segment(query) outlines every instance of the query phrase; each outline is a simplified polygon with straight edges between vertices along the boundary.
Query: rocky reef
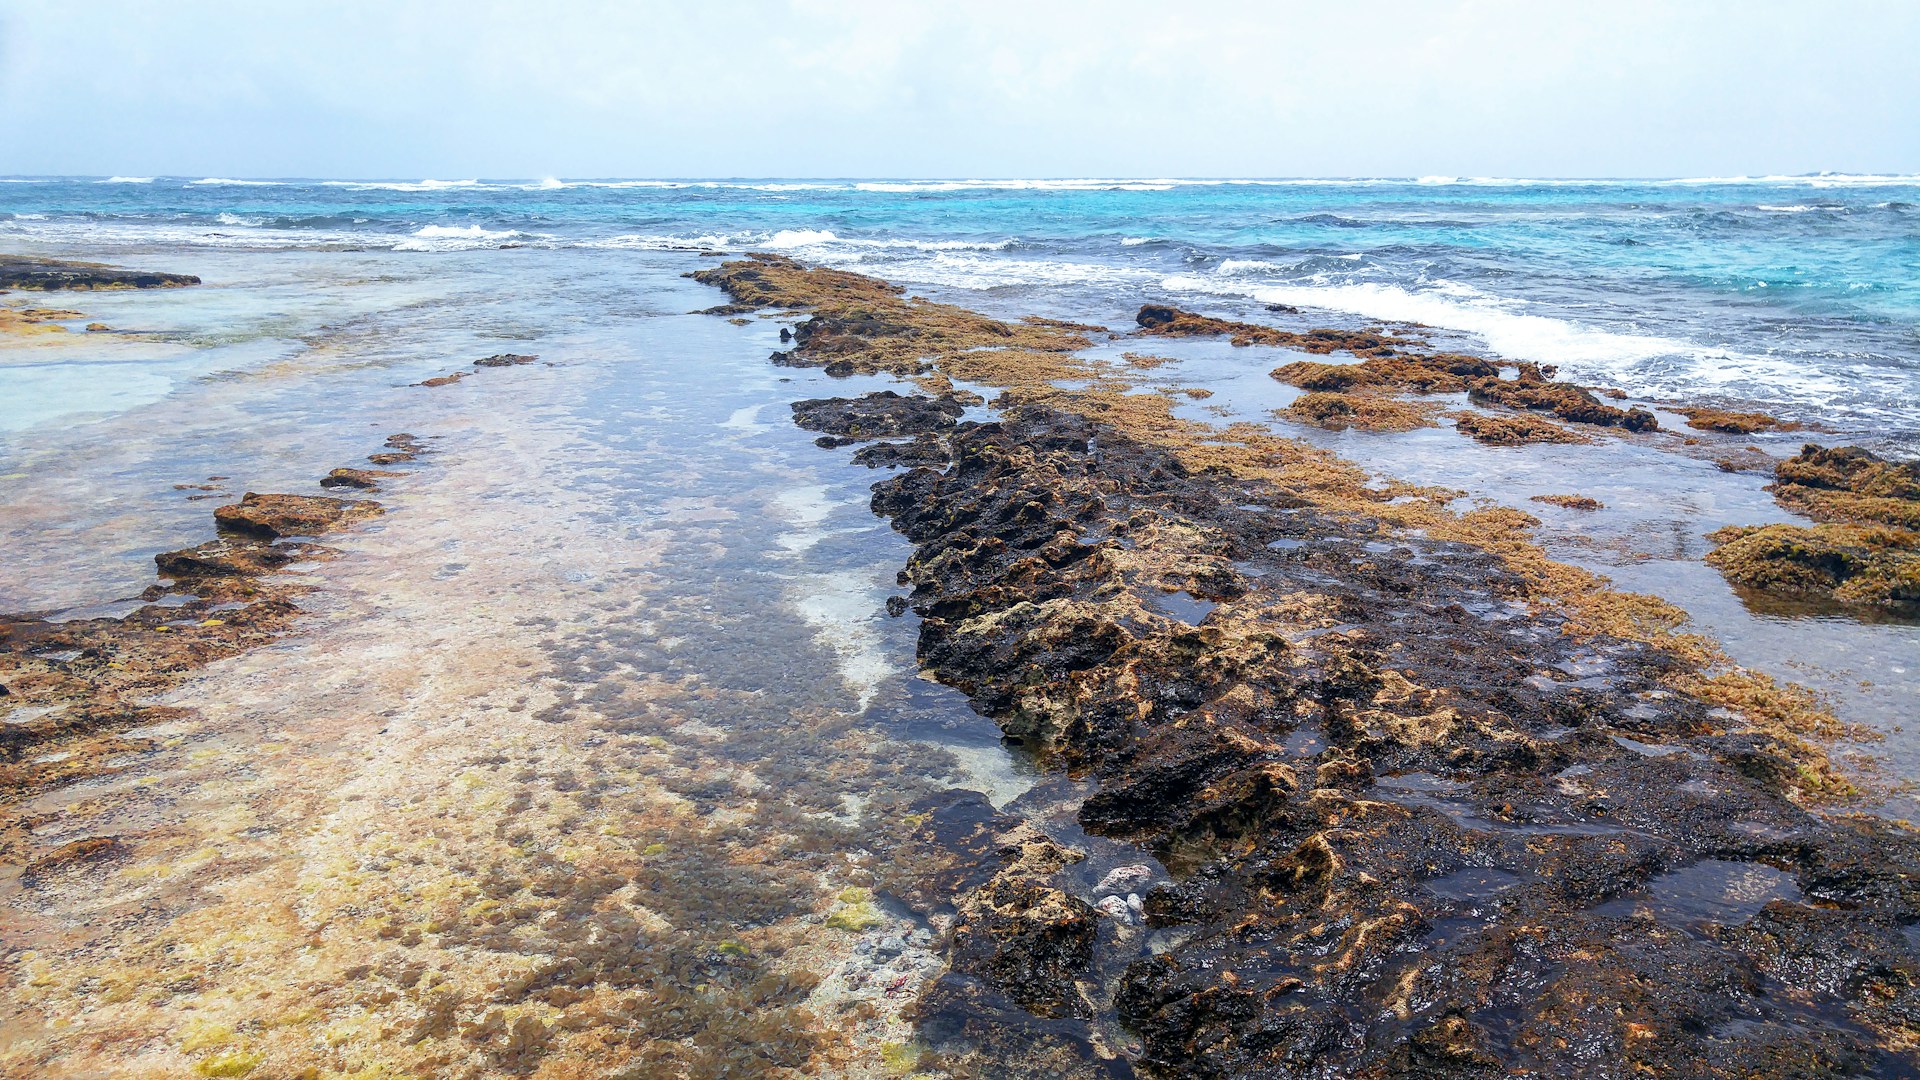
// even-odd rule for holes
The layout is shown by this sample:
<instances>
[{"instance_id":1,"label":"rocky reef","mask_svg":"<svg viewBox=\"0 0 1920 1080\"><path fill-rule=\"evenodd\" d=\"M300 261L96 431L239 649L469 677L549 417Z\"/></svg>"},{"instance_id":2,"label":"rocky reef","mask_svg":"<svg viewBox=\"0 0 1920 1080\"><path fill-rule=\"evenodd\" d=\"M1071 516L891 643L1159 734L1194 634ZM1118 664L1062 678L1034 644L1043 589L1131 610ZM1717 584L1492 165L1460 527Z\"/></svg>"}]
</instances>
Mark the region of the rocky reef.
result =
<instances>
[{"instance_id":1,"label":"rocky reef","mask_svg":"<svg viewBox=\"0 0 1920 1080\"><path fill-rule=\"evenodd\" d=\"M1506 416L1464 411L1455 417L1456 429L1477 441L1490 445L1515 446L1537 443L1583 444L1592 442L1591 438L1539 417L1520 415Z\"/></svg>"},{"instance_id":2,"label":"rocky reef","mask_svg":"<svg viewBox=\"0 0 1920 1080\"><path fill-rule=\"evenodd\" d=\"M1687 418L1687 425L1696 429L1731 434L1750 434L1772 431L1790 431L1799 429L1802 425L1781 420L1763 412L1736 411L1707 407L1684 407L1675 410Z\"/></svg>"},{"instance_id":3,"label":"rocky reef","mask_svg":"<svg viewBox=\"0 0 1920 1080\"><path fill-rule=\"evenodd\" d=\"M1141 896L1140 914L1089 887L1070 846L976 808L954 868L936 883L891 884L909 905L950 905L949 972L921 1003L921 1034L977 1075L1355 1076L1904 1075L1920 1067L1920 949L1907 930L1920 922L1920 838L1896 823L1823 811L1822 801L1847 790L1812 739L1841 730L1801 692L1733 667L1707 642L1678 632L1680 613L1548 560L1528 537L1535 519L1512 509L1449 510L1450 495L1377 480L1330 456L1247 425L1204 429L1172 417L1168 402L1066 352L1007 344L1023 325L960 317L856 276L763 255L701 273L734 296L727 310L804 309L831 334L833 363L912 376L937 394L943 375L1002 385L1001 418L920 435L945 446L946 468L913 468L876 484L873 506L916 545L901 580L919 617L923 673L962 690L1045 767L1082 780L1073 827L1146 850L1171 876ZM1430 353L1411 340L1369 333L1306 335L1149 306L1135 318L1143 335L1203 334L1363 357L1357 364L1290 364L1281 378L1324 394L1407 387L1473 393L1514 419L1649 431L1652 417L1525 366L1510 380L1482 359ZM1108 1023L1139 1043L1114 1055ZM929 806L930 830L958 811Z\"/></svg>"},{"instance_id":4,"label":"rocky reef","mask_svg":"<svg viewBox=\"0 0 1920 1080\"><path fill-rule=\"evenodd\" d=\"M18 255L0 255L0 289L17 289L30 291L169 288L201 284L201 278L191 275L128 269L95 263L58 260Z\"/></svg>"},{"instance_id":5,"label":"rocky reef","mask_svg":"<svg viewBox=\"0 0 1920 1080\"><path fill-rule=\"evenodd\" d=\"M1920 604L1920 532L1920 463L1895 463L1857 447L1828 448L1808 443L1796 457L1778 463L1770 490L1781 505L1824 523L1811 526L1784 524L1722 528L1707 538L1718 546L1705 559L1737 587L1786 597L1909 610Z\"/></svg>"},{"instance_id":6,"label":"rocky reef","mask_svg":"<svg viewBox=\"0 0 1920 1080\"><path fill-rule=\"evenodd\" d=\"M1603 392L1553 378L1553 371L1529 362L1513 363L1514 377L1502 377L1502 365L1471 355L1433 351L1425 341L1381 332L1321 329L1299 332L1207 316L1158 305L1144 305L1136 315L1139 334L1166 336L1227 336L1235 346L1266 345L1323 355L1342 351L1359 358L1358 362L1340 363L1301 360L1282 365L1271 373L1276 379L1312 392L1287 411L1288 418L1323 426L1345 415L1393 416L1382 423L1414 425L1408 404L1382 399L1362 410L1355 402L1354 394L1423 393L1466 393L1474 404L1529 412L1545 412L1565 421L1637 432L1658 430L1658 420L1644 408L1621 409L1598 400ZM1560 436L1555 425L1470 414L1460 422L1461 430L1480 440L1505 445L1544 441L1582 441L1578 436ZM1701 416L1732 424L1734 415L1699 410Z\"/></svg>"},{"instance_id":7,"label":"rocky reef","mask_svg":"<svg viewBox=\"0 0 1920 1080\"><path fill-rule=\"evenodd\" d=\"M1164 1075L1597 1075L1593 1062L1674 1075L1849 1074L1900 1069L1919 998L1920 954L1901 929L1919 917L1920 840L1897 827L1823 817L1803 807L1796 750L1669 686L1681 658L1638 642L1568 633L1564 620L1531 609L1527 583L1472 546L1370 539L1364 524L1319 513L1292 491L1191 473L1174 458L1067 412L1028 406L997 423L959 427L949 471L915 470L879 485L873 505L918 545L904 576L922 621L921 661L1054 765L1100 781L1078 813L1084 829L1144 844L1179 878L1145 897L1149 925L1180 929L1179 944L1133 962L1111 1000L1120 1018L1146 1042L1141 1066ZM979 935L955 941L954 962L1044 1015L1057 1015L1075 908L1027 879L997 880L960 906L993 914L1012 961L982 961ZM1044 940L1046 964L1019 961Z\"/></svg>"}]
</instances>

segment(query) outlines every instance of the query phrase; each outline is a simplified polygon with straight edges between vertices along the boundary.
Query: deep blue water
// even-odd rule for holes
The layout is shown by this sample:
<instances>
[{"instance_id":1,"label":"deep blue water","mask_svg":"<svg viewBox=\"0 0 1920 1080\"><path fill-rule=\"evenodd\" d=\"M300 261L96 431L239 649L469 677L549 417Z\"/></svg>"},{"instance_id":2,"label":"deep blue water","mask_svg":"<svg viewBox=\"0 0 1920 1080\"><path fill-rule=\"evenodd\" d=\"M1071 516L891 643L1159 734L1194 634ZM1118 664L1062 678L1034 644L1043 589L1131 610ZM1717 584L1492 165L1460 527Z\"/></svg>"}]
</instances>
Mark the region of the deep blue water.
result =
<instances>
[{"instance_id":1,"label":"deep blue water","mask_svg":"<svg viewBox=\"0 0 1920 1080\"><path fill-rule=\"evenodd\" d=\"M1818 177L1661 181L952 181L253 182L164 177L138 182L75 178L0 181L0 248L192 270L195 249L397 251L423 258L484 248L567 250L569 273L604 253L604 266L617 269L619 250L688 247L784 251L992 305L1071 310L1118 323L1145 299L1241 313L1277 303L1307 308L1306 321L1427 323L1449 343L1559 365L1568 374L1658 398L1746 402L1912 446L1920 439L1920 177Z\"/></svg>"}]
</instances>

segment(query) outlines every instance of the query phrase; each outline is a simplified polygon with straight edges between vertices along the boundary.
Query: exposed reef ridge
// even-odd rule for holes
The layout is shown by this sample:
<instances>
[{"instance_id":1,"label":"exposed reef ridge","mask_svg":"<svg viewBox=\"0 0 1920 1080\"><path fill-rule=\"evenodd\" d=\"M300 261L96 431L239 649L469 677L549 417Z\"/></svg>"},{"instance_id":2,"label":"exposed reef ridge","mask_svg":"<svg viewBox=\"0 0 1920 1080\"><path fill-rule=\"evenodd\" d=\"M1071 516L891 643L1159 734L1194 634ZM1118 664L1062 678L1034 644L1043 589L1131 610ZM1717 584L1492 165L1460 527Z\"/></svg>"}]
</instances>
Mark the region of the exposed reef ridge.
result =
<instances>
[{"instance_id":1,"label":"exposed reef ridge","mask_svg":"<svg viewBox=\"0 0 1920 1080\"><path fill-rule=\"evenodd\" d=\"M948 468L914 468L877 484L873 505L916 545L901 579L921 620L919 661L1052 767L1096 782L1076 811L1081 829L1145 846L1174 877L1145 893L1141 928L1071 875L1072 853L1044 836L981 842L984 870L956 876L950 970L923 1007L923 1034L962 1028L1001 1051L986 1070L1001 1075L1117 1075L1125 1071L1100 1032L1115 1019L1140 1040L1131 1067L1166 1076L1905 1075L1920 1065L1920 952L1907 930L1920 921L1920 839L1892 822L1820 812L1820 799L1845 788L1810 737L1839 730L1799 692L1731 667L1709 643L1678 633L1680 613L1544 559L1516 509L1448 510L1449 494L1378 481L1318 451L1247 426L1211 430L1174 419L1163 395L1128 393L1124 377L1069 353L1006 343L1024 327L900 297L892 287L770 255L700 273L734 295L729 309L812 308L813 333L781 361L897 372L939 394L946 376L1002 385L1002 419L920 436L947 444ZM1341 371L1394 362L1454 391L1495 383L1497 402L1601 427L1644 427L1636 416L1536 370L1506 381L1471 357L1401 356L1408 342L1374 335L1317 340L1368 358ZM1251 342L1288 332L1159 310L1138 319L1146 333L1228 333ZM1015 824L980 819L973 832L1009 838Z\"/></svg>"},{"instance_id":2,"label":"exposed reef ridge","mask_svg":"<svg viewBox=\"0 0 1920 1080\"><path fill-rule=\"evenodd\" d=\"M47 259L29 256L0 254L0 289L17 289L30 291L169 288L201 284L201 278L192 275L128 269L95 263Z\"/></svg>"}]
</instances>

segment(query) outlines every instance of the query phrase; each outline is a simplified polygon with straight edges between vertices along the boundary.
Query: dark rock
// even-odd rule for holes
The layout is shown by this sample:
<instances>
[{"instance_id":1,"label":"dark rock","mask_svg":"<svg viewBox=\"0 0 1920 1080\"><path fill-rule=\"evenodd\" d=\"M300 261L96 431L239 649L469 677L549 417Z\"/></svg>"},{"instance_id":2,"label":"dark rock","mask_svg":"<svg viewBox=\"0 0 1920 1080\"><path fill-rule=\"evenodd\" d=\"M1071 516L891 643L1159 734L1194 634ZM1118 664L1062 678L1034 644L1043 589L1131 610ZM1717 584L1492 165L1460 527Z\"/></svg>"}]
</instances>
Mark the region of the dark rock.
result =
<instances>
[{"instance_id":1,"label":"dark rock","mask_svg":"<svg viewBox=\"0 0 1920 1080\"><path fill-rule=\"evenodd\" d=\"M944 441L937 436L922 434L910 442L885 442L873 443L855 452L852 459L855 463L872 467L910 467L943 466L948 462L949 456Z\"/></svg>"},{"instance_id":2,"label":"dark rock","mask_svg":"<svg viewBox=\"0 0 1920 1080\"><path fill-rule=\"evenodd\" d=\"M868 439L901 435L927 433L952 429L965 407L949 398L906 396L888 390L871 393L858 398L811 399L792 403L795 423L803 428L849 438Z\"/></svg>"},{"instance_id":3,"label":"dark rock","mask_svg":"<svg viewBox=\"0 0 1920 1080\"><path fill-rule=\"evenodd\" d=\"M298 546L268 544L259 540L237 537L224 537L189 548L157 554L154 559L160 574L181 578L208 576L223 577L250 577L274 571L295 560L301 552Z\"/></svg>"},{"instance_id":4,"label":"dark rock","mask_svg":"<svg viewBox=\"0 0 1920 1080\"><path fill-rule=\"evenodd\" d=\"M397 476L403 474L381 470L365 470L342 467L333 470L325 477L320 480L320 485L327 488L348 487L365 490L377 490L381 479Z\"/></svg>"},{"instance_id":5,"label":"dark rock","mask_svg":"<svg viewBox=\"0 0 1920 1080\"><path fill-rule=\"evenodd\" d=\"M1098 923L1092 906L1068 894L1049 880L1059 869L1081 858L1027 828L1001 842L1012 864L960 901L948 956L954 971L979 976L1038 1017L1090 1016L1089 1008L1073 984L1090 965Z\"/></svg>"},{"instance_id":6,"label":"dark rock","mask_svg":"<svg viewBox=\"0 0 1920 1080\"><path fill-rule=\"evenodd\" d=\"M63 261L16 255L0 255L0 288L31 290L79 290L178 287L201 284L198 276L126 269L91 263Z\"/></svg>"},{"instance_id":7,"label":"dark rock","mask_svg":"<svg viewBox=\"0 0 1920 1080\"><path fill-rule=\"evenodd\" d=\"M957 425L946 471L917 468L876 484L873 506L917 546L904 574L920 617L919 662L1052 765L1098 783L1077 815L1082 828L1146 846L1177 879L1143 898L1149 926L1184 925L1184 936L1129 966L1113 998L1117 1020L1143 1040L1142 1071L1178 1076L1497 1076L1626 1075L1911 1075L1920 1017L1920 944L1891 930L1920 920L1920 838L1879 821L1819 816L1796 802L1806 776L1795 747L1756 731L1723 734L1707 702L1676 691L1666 677L1685 662L1641 643L1565 633L1549 612L1511 613L1528 587L1487 551L1458 544L1364 553L1347 518L1324 517L1275 488L1190 474L1169 454L1067 413L1016 405L998 423ZM998 994L1057 1023L1093 1009L1082 926L1097 920L1056 875L1015 870L1018 860L982 881L959 880L952 971L981 979L980 1010ZM1160 614L1155 599L1175 589L1221 599L1200 628ZM1551 672L1603 663L1607 685L1583 688ZM1298 507L1283 520L1242 510L1245 502ZM1624 748L1615 737L1675 747L1655 755ZM1316 598L1306 623L1288 607L1304 593Z\"/></svg>"},{"instance_id":8,"label":"dark rock","mask_svg":"<svg viewBox=\"0 0 1920 1080\"><path fill-rule=\"evenodd\" d=\"M538 355L514 354L497 354L475 361L475 368L495 368L529 364L538 360Z\"/></svg>"}]
</instances>

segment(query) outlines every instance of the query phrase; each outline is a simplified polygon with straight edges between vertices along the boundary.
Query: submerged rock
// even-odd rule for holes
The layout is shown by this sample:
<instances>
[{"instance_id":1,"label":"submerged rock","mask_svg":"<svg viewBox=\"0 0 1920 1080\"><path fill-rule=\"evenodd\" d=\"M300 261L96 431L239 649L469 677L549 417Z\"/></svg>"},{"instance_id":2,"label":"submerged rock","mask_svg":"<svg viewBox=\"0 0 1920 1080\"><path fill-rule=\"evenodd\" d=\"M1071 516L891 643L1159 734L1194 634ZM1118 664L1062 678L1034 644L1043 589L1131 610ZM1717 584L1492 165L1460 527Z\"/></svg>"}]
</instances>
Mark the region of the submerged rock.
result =
<instances>
[{"instance_id":1,"label":"submerged rock","mask_svg":"<svg viewBox=\"0 0 1920 1080\"><path fill-rule=\"evenodd\" d=\"M348 487L365 490L378 490L380 479L391 478L402 474L394 472L379 470L366 470L344 467L333 470L319 482L322 487Z\"/></svg>"}]
</instances>

